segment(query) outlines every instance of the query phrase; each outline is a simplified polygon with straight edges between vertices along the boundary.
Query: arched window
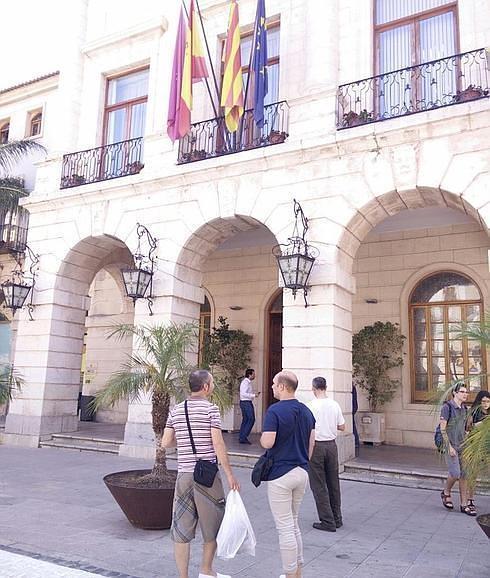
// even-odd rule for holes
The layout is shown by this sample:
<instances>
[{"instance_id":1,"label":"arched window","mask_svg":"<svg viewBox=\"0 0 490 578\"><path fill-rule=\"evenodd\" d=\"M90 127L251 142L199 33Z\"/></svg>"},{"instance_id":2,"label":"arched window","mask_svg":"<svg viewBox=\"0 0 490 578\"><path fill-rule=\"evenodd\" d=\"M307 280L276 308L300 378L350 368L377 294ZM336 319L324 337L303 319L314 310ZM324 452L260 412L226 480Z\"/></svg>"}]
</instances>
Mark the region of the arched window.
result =
<instances>
[{"instance_id":1,"label":"arched window","mask_svg":"<svg viewBox=\"0 0 490 578\"><path fill-rule=\"evenodd\" d=\"M30 120L30 127L29 136L33 137L38 135L41 133L42 119L42 112L38 112L34 114L33 114Z\"/></svg>"},{"instance_id":2,"label":"arched window","mask_svg":"<svg viewBox=\"0 0 490 578\"><path fill-rule=\"evenodd\" d=\"M4 122L0 127L0 144L5 144L8 142L9 136L10 123L8 122Z\"/></svg>"},{"instance_id":3,"label":"arched window","mask_svg":"<svg viewBox=\"0 0 490 578\"><path fill-rule=\"evenodd\" d=\"M204 302L200 308L199 336L199 340L198 361L200 367L203 361L203 355L206 343L206 341L209 336L211 329L211 305L207 297L205 295Z\"/></svg>"},{"instance_id":4,"label":"arched window","mask_svg":"<svg viewBox=\"0 0 490 578\"><path fill-rule=\"evenodd\" d=\"M413 402L421 402L431 398L436 388L454 380L472 375L480 375L480 379L474 379L469 382L470 392L478 391L483 384L486 365L484 351L479 341L472 341L459 336L462 323L481 323L483 311L482 297L478 288L471 279L459 273L453 272L440 272L429 276L420 281L412 292L409 303L410 327L412 396Z\"/></svg>"}]
</instances>

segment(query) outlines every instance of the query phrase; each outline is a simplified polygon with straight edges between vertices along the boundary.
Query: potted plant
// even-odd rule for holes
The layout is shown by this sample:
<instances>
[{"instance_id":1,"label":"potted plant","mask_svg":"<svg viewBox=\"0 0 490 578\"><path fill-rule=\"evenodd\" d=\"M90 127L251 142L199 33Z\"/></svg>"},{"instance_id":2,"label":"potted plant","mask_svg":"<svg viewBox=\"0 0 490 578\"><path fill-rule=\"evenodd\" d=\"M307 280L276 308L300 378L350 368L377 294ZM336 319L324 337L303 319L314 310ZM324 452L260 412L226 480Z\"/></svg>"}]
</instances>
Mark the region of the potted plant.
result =
<instances>
[{"instance_id":1,"label":"potted plant","mask_svg":"<svg viewBox=\"0 0 490 578\"><path fill-rule=\"evenodd\" d=\"M351 111L343 115L343 127L352 127L362 125L373 121L373 113L363 109L358 113Z\"/></svg>"},{"instance_id":2,"label":"potted plant","mask_svg":"<svg viewBox=\"0 0 490 578\"><path fill-rule=\"evenodd\" d=\"M225 398L222 402L223 406L228 400L228 405L234 405L224 416L223 421L223 429L233 430L237 428L241 420L239 408L238 390L239 380L251 362L251 350L252 336L239 329L230 329L227 319L221 315L218 319L219 326L213 328L204 345L203 364L208 367L213 374L216 382L221 388Z\"/></svg>"},{"instance_id":3,"label":"potted plant","mask_svg":"<svg viewBox=\"0 0 490 578\"><path fill-rule=\"evenodd\" d=\"M461 91L457 91L457 94L453 97L456 103L463 102L477 99L488 95L489 91L485 90L480 87L470 84L468 87Z\"/></svg>"},{"instance_id":4,"label":"potted plant","mask_svg":"<svg viewBox=\"0 0 490 578\"><path fill-rule=\"evenodd\" d=\"M378 321L371 325L363 328L353 336L352 349L353 379L360 388L366 391L370 412L358 412L358 428L361 441L377 444L383 443L385 439L385 431L384 414L378 411L383 405L391 400L400 384L400 380L391 378L390 370L402 366L403 362L401 355L405 338L400 332L398 324Z\"/></svg>"},{"instance_id":5,"label":"potted plant","mask_svg":"<svg viewBox=\"0 0 490 578\"><path fill-rule=\"evenodd\" d=\"M283 131L271 130L270 134L269 132L268 140L270 144L279 144L284 142L289 135L285 132Z\"/></svg>"},{"instance_id":6,"label":"potted plant","mask_svg":"<svg viewBox=\"0 0 490 578\"><path fill-rule=\"evenodd\" d=\"M202 150L194 150L190 152L190 154L189 158L191 162L196 161L203 160L207 158L207 154L205 150L201 149Z\"/></svg>"},{"instance_id":7,"label":"potted plant","mask_svg":"<svg viewBox=\"0 0 490 578\"><path fill-rule=\"evenodd\" d=\"M84 176L83 175L75 174L76 173L72 174L73 175L63 177L62 182L63 187L71 187L78 186L84 184L85 184L86 180Z\"/></svg>"},{"instance_id":8,"label":"potted plant","mask_svg":"<svg viewBox=\"0 0 490 578\"><path fill-rule=\"evenodd\" d=\"M121 369L112 375L103 389L98 392L93 403L94 409L113 405L122 399L138 400L142 395L151 396L152 410L152 424L156 445L155 461L152 469L115 472L104 477L104 482L130 522L137 527L145 529L165 529L171 526L173 496L176 477L176 472L167 470L165 449L161 447L161 441L168 416L171 398L181 399L184 394L189 368L185 358L186 352L192 350L197 342L197 331L195 325L188 323L148 326L118 325L107 337L122 339L132 335L135 339L135 349Z\"/></svg>"},{"instance_id":9,"label":"potted plant","mask_svg":"<svg viewBox=\"0 0 490 578\"><path fill-rule=\"evenodd\" d=\"M140 172L144 168L144 164L140 161L134 161L129 164L127 168L129 174L136 174Z\"/></svg>"}]
</instances>

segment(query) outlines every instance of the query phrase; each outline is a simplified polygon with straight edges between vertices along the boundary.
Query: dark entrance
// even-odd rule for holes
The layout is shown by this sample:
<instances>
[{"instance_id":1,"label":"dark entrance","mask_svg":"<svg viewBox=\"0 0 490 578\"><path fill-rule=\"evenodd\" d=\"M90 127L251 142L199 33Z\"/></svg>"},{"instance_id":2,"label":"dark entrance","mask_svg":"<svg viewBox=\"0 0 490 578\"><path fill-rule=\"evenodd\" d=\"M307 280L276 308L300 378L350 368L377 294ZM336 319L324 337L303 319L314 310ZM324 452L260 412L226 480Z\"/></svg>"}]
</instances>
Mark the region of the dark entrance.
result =
<instances>
[{"instance_id":1,"label":"dark entrance","mask_svg":"<svg viewBox=\"0 0 490 578\"><path fill-rule=\"evenodd\" d=\"M268 341L268 352L266 377L267 381L264 385L263 389L264 411L270 405L276 401L273 396L271 387L273 378L275 374L282 370L282 329L283 315L282 316L283 305L282 288L275 296L269 304L267 317Z\"/></svg>"}]
</instances>

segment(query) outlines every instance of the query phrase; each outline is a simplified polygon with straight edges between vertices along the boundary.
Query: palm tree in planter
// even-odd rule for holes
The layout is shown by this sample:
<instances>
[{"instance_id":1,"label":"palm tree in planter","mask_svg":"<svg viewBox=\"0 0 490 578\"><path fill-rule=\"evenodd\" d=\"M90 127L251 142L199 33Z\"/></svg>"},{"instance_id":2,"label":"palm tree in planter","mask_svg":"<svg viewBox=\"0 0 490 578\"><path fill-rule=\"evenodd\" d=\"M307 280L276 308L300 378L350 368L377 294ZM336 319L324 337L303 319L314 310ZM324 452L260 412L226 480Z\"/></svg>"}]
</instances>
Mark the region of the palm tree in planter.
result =
<instances>
[{"instance_id":1,"label":"palm tree in planter","mask_svg":"<svg viewBox=\"0 0 490 578\"><path fill-rule=\"evenodd\" d=\"M130 522L137 527L148 529L163 529L170 528L176 472L167 470L165 449L160 446L169 411L171 399L181 400L187 391L185 386L190 368L186 360L186 354L194 349L198 339L197 328L193 323L179 324L172 323L167 325L144 326L118 325L107 337L121 340L133 336L135 349L121 369L112 375L103 389L96 394L93 404L94 409L102 407L113 406L122 399L137 401L144 395L151 396L152 408L152 425L155 437L156 451L154 464L152 470L137 470L113 473L105 476L104 481Z\"/></svg>"}]
</instances>

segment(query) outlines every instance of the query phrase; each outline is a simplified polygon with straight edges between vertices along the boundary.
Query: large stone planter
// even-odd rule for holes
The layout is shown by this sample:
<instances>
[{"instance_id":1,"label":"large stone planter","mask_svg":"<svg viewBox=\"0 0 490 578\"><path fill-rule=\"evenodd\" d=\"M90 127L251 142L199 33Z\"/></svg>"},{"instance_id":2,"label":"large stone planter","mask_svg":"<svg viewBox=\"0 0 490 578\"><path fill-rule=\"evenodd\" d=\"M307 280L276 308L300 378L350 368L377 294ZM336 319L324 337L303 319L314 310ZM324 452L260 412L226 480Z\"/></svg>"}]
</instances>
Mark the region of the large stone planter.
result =
<instances>
[{"instance_id":1,"label":"large stone planter","mask_svg":"<svg viewBox=\"0 0 490 578\"><path fill-rule=\"evenodd\" d=\"M477 516L476 520L480 527L489 539L490 539L490 514L483 514L478 516Z\"/></svg>"},{"instance_id":2,"label":"large stone planter","mask_svg":"<svg viewBox=\"0 0 490 578\"><path fill-rule=\"evenodd\" d=\"M174 482L167 488L146 487L137 485L131 479L143 476L151 472L151 470L131 470L108 474L102 479L131 524L141 529L160 530L170 528L172 520L172 509L174 493Z\"/></svg>"},{"instance_id":3,"label":"large stone planter","mask_svg":"<svg viewBox=\"0 0 490 578\"><path fill-rule=\"evenodd\" d=\"M360 441L374 444L376 445L384 443L385 439L385 416L383 413L367 412L358 412L356 415L356 420Z\"/></svg>"},{"instance_id":4,"label":"large stone planter","mask_svg":"<svg viewBox=\"0 0 490 578\"><path fill-rule=\"evenodd\" d=\"M234 432L239 431L242 419L241 409L239 403L234 403L232 407L224 412L222 420L222 430L230 432Z\"/></svg>"}]
</instances>

